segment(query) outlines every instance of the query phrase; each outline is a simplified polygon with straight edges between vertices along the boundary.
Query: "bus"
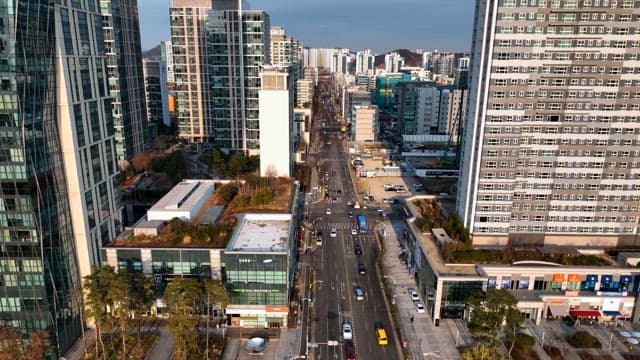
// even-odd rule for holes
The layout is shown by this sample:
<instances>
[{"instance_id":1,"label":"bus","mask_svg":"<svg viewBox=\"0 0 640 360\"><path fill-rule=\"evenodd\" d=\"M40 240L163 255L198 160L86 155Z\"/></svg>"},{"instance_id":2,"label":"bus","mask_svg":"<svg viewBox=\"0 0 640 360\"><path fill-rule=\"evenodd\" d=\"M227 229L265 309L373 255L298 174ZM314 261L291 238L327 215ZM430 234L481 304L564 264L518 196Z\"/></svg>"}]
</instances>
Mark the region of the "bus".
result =
<instances>
[{"instance_id":1,"label":"bus","mask_svg":"<svg viewBox=\"0 0 640 360\"><path fill-rule=\"evenodd\" d=\"M359 230L360 233L366 233L368 232L368 228L366 220L364 215L358 215L357 218L357 223Z\"/></svg>"}]
</instances>

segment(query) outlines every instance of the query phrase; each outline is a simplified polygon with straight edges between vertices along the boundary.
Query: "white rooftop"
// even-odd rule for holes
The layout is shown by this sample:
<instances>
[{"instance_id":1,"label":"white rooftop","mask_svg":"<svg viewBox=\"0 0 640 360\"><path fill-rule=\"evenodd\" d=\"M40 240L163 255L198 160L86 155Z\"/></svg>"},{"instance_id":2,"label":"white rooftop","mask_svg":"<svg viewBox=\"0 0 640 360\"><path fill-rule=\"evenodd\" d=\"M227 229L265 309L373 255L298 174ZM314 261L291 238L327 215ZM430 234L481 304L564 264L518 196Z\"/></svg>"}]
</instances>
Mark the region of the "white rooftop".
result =
<instances>
[{"instance_id":1,"label":"white rooftop","mask_svg":"<svg viewBox=\"0 0 640 360\"><path fill-rule=\"evenodd\" d=\"M183 180L173 188L147 211L149 221L158 220L169 220L175 217L181 218L189 220L197 213L207 199L215 189L215 185L213 180Z\"/></svg>"},{"instance_id":2,"label":"white rooftop","mask_svg":"<svg viewBox=\"0 0 640 360\"><path fill-rule=\"evenodd\" d=\"M244 214L241 219L227 248L226 252L237 251L267 251L282 252L287 250L287 246L292 218L291 214L262 214L256 213L254 214Z\"/></svg>"}]
</instances>

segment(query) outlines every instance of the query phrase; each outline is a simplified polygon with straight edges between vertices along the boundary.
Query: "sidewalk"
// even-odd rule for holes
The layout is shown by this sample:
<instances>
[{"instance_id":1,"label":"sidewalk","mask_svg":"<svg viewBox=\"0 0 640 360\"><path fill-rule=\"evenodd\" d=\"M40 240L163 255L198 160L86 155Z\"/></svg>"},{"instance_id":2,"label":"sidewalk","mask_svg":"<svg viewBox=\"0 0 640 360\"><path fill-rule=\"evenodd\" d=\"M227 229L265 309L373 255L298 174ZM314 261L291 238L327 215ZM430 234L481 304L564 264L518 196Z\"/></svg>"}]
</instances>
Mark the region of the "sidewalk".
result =
<instances>
[{"instance_id":1,"label":"sidewalk","mask_svg":"<svg viewBox=\"0 0 640 360\"><path fill-rule=\"evenodd\" d=\"M407 289L416 285L406 266L401 263L399 257L401 250L401 236L403 224L401 220L385 221L386 236L383 237L386 250L383 260L384 274L387 279L386 284L392 291L398 316L398 321L401 328L402 340L407 342L407 348L411 359L443 359L452 360L461 358L456 346L456 335L460 344L467 343L468 339L464 331L458 331L456 324L452 325L448 322L443 322L438 328L434 325L433 320L427 312L420 314L416 312L414 305L408 294Z\"/></svg>"}]
</instances>

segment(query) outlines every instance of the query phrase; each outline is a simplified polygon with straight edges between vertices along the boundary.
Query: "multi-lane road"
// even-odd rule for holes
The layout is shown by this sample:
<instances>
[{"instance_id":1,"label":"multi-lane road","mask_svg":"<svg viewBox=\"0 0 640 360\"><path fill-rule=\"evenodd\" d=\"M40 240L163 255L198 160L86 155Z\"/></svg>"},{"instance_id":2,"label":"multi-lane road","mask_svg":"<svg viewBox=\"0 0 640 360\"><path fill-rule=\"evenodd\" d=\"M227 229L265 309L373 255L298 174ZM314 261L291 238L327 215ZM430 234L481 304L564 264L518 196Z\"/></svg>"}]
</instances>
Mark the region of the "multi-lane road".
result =
<instances>
[{"instance_id":1,"label":"multi-lane road","mask_svg":"<svg viewBox=\"0 0 640 360\"><path fill-rule=\"evenodd\" d=\"M318 178L322 185L318 190L317 201L309 207L309 218L317 231L322 231L323 244L315 249L313 255L313 267L315 271L313 298L310 322L312 329L311 343L318 346L311 350L315 352L315 359L345 359L345 341L342 330L342 324L347 321L352 325L353 331L352 340L355 346L357 359L398 359L397 344L398 340L393 329L387 302L383 293L381 278L377 264L380 248L374 230L375 225L384 219L375 209L356 208L346 205L348 201L354 202L357 198L349 170L350 160L338 125L330 119L316 140L322 142L318 147L317 161ZM378 345L374 324L380 324L385 328L389 339L387 345ZM357 229L357 215L365 215L369 229L366 233L352 234L352 229ZM354 287L360 287L364 293L364 300L355 299ZM359 273L358 264L364 264L365 274ZM355 245L360 245L362 254L356 254ZM331 236L332 229L336 229L336 237ZM339 346L328 346L336 342Z\"/></svg>"}]
</instances>

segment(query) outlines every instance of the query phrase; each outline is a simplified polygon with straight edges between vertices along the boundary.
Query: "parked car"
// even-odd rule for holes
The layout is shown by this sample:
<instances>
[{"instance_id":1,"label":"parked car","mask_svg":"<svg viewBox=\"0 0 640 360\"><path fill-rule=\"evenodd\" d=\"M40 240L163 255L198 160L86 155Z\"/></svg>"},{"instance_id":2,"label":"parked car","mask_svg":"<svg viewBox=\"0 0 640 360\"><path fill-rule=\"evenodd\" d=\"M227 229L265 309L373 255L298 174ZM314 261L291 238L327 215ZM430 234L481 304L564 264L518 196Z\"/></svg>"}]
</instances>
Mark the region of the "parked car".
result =
<instances>
[{"instance_id":1,"label":"parked car","mask_svg":"<svg viewBox=\"0 0 640 360\"><path fill-rule=\"evenodd\" d=\"M353 228L351 230L351 235L355 235L354 236L358 234L358 233L357 229Z\"/></svg>"},{"instance_id":2,"label":"parked car","mask_svg":"<svg viewBox=\"0 0 640 360\"><path fill-rule=\"evenodd\" d=\"M425 309L423 303L420 301L414 301L414 305L418 313L425 313Z\"/></svg>"},{"instance_id":3,"label":"parked car","mask_svg":"<svg viewBox=\"0 0 640 360\"><path fill-rule=\"evenodd\" d=\"M332 214L332 210L329 208L327 208L326 213L327 215L331 215Z\"/></svg>"},{"instance_id":4,"label":"parked car","mask_svg":"<svg viewBox=\"0 0 640 360\"><path fill-rule=\"evenodd\" d=\"M337 232L336 228L332 228L330 232L330 237L337 237Z\"/></svg>"},{"instance_id":5,"label":"parked car","mask_svg":"<svg viewBox=\"0 0 640 360\"><path fill-rule=\"evenodd\" d=\"M408 288L407 290L410 296L412 301L419 301L420 299L419 295L416 289L414 288Z\"/></svg>"}]
</instances>

